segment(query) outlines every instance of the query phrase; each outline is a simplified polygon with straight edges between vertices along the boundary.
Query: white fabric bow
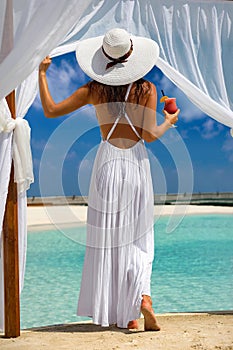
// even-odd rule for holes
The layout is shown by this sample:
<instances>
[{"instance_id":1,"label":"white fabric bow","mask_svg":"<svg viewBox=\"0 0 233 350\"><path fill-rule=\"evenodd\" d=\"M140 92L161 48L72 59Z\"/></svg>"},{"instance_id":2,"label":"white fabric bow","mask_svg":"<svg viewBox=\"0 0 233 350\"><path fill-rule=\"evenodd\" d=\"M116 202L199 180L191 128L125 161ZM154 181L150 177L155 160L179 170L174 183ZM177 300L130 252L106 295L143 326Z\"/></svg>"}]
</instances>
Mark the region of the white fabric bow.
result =
<instances>
[{"instance_id":1,"label":"white fabric bow","mask_svg":"<svg viewBox=\"0 0 233 350\"><path fill-rule=\"evenodd\" d=\"M9 133L14 130L12 146L12 156L14 163L14 180L17 184L18 193L28 190L30 186L30 184L34 182L33 170L31 150L30 143L30 130L31 130L27 121L21 118L12 119L7 103L5 99L0 101L0 132L4 132Z\"/></svg>"}]
</instances>

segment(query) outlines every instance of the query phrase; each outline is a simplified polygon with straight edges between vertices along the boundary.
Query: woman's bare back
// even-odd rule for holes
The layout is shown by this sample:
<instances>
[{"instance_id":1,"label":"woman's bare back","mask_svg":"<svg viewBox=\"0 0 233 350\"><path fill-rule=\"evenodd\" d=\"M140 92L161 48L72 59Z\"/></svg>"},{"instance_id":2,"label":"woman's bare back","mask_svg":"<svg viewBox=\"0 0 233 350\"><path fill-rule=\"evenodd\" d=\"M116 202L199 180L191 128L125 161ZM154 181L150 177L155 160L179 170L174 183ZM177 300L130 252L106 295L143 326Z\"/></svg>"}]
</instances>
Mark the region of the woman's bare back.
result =
<instances>
[{"instance_id":1,"label":"woman's bare back","mask_svg":"<svg viewBox=\"0 0 233 350\"><path fill-rule=\"evenodd\" d=\"M145 108L149 98L149 93L140 96L138 100L135 95L135 84L132 84L127 101L125 105L125 111L138 133L140 137L140 139L133 130L128 121L123 114L122 115L114 130L109 139L110 143L120 148L127 148L131 147L143 137L143 123L145 112ZM122 102L111 102L103 101L98 94L94 93L92 97L93 99L93 104L96 110L96 114L100 128L103 140L106 140L109 133L118 115L114 110L119 110L122 106Z\"/></svg>"}]
</instances>

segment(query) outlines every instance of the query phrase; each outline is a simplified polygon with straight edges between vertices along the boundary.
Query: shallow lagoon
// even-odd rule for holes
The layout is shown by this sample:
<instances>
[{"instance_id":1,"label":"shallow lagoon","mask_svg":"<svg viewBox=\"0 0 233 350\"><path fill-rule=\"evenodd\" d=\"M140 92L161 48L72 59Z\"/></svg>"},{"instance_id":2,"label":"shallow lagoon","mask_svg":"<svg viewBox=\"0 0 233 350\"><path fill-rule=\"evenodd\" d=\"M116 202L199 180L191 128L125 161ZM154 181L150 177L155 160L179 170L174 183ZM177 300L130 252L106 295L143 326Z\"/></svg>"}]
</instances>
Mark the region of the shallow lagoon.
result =
<instances>
[{"instance_id":1,"label":"shallow lagoon","mask_svg":"<svg viewBox=\"0 0 233 350\"><path fill-rule=\"evenodd\" d=\"M177 228L170 234L166 233L167 217L161 217L155 224L155 256L152 277L152 296L154 303L154 308L157 313L174 312L233 310L233 299L232 295L233 285L233 215L207 215L203 216L191 215L185 217ZM86 319L76 316L76 310L85 250L85 246L68 238L64 228L63 232L50 230L28 233L28 245L26 271L24 287L21 297L21 328L25 328L44 325L80 321ZM71 229L80 231L81 235L85 235L85 226Z\"/></svg>"}]
</instances>

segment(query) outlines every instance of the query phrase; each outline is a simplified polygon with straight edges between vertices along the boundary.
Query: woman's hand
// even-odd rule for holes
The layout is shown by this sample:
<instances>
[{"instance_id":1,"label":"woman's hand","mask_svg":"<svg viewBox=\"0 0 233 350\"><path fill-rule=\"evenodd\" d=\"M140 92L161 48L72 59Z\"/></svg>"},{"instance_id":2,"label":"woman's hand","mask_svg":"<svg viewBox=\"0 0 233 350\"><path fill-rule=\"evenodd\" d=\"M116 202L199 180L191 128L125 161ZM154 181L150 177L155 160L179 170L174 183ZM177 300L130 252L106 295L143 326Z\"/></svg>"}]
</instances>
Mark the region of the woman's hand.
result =
<instances>
[{"instance_id":1,"label":"woman's hand","mask_svg":"<svg viewBox=\"0 0 233 350\"><path fill-rule=\"evenodd\" d=\"M178 120L178 116L180 112L180 109L178 109L174 114L170 114L165 110L163 110L164 116L165 116L165 120L166 120L171 124L175 124Z\"/></svg>"},{"instance_id":2,"label":"woman's hand","mask_svg":"<svg viewBox=\"0 0 233 350\"><path fill-rule=\"evenodd\" d=\"M39 68L39 72L41 72L46 73L46 72L50 65L52 61L50 57L48 56L47 55L41 63L40 62Z\"/></svg>"}]
</instances>

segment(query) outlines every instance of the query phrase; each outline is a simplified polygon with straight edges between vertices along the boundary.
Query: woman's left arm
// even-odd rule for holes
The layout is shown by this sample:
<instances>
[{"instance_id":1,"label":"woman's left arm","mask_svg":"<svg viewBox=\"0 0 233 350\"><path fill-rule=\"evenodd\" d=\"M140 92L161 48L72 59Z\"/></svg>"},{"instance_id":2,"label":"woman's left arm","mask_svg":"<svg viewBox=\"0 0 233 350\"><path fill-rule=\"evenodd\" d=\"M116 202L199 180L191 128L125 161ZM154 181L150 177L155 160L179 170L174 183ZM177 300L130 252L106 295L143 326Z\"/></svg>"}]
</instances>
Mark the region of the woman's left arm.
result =
<instances>
[{"instance_id":1,"label":"woman's left arm","mask_svg":"<svg viewBox=\"0 0 233 350\"><path fill-rule=\"evenodd\" d=\"M51 63L51 59L47 56L41 63L39 67L39 86L41 101L45 116L48 118L54 118L70 113L79 108L91 102L90 98L89 89L87 85L85 85L76 90L71 96L64 100L58 103L55 103L51 95L49 90L46 76L46 72Z\"/></svg>"}]
</instances>

